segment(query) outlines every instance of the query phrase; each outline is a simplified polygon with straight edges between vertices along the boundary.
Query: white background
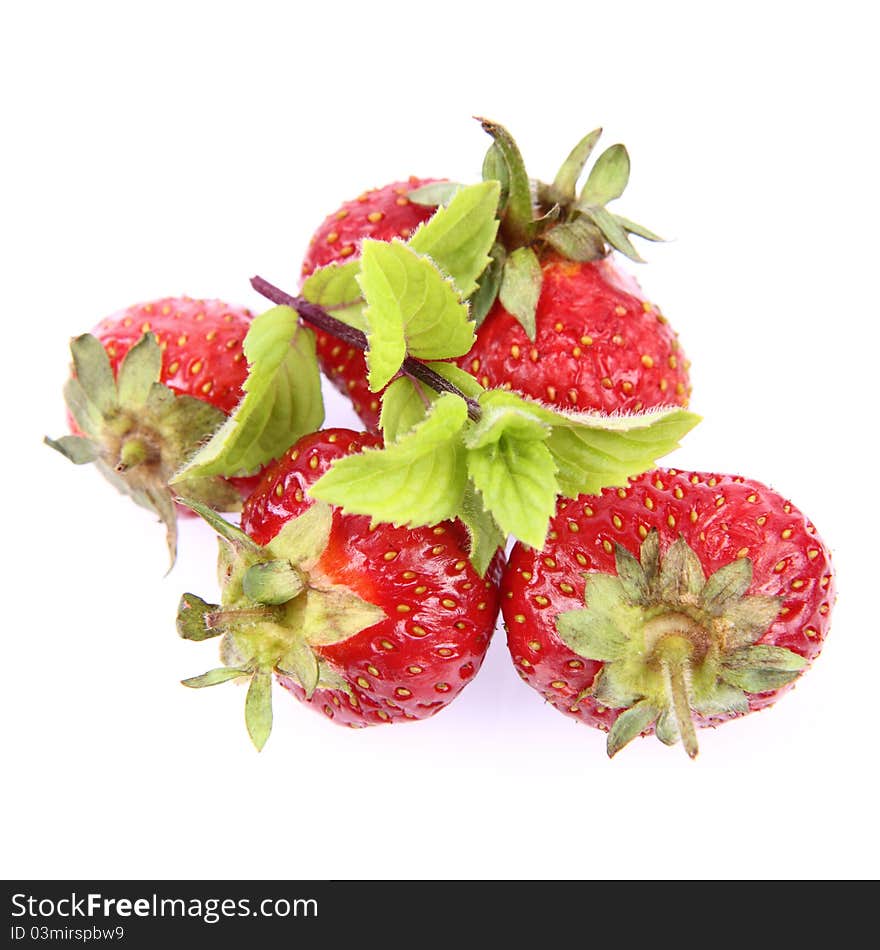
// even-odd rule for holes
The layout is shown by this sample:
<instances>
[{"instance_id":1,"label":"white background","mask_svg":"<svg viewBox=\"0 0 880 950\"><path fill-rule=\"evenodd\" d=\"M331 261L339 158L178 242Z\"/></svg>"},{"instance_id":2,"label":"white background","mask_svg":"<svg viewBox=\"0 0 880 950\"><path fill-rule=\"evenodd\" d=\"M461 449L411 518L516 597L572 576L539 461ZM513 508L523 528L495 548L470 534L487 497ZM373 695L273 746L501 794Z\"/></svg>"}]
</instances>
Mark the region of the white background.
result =
<instances>
[{"instance_id":1,"label":"white background","mask_svg":"<svg viewBox=\"0 0 880 950\"><path fill-rule=\"evenodd\" d=\"M876 447L878 162L876 38L868 3L542 3L529 13L510 3L154 3L10 4L0 29L5 428L5 535L2 720L2 875L48 877L854 877L878 874L877 762ZM357 732L336 728L279 692L274 733L263 754L253 752L242 724L243 693L234 686L191 692L177 682L214 665L214 646L177 640L173 613L182 590L215 595L213 539L201 524L184 525L179 566L166 578L162 530L89 470L75 469L39 442L65 428L59 389L67 371L67 338L129 303L172 294L219 297L260 308L246 281L255 272L293 288L308 237L327 212L365 188L411 173L475 180L487 141L471 115L487 114L512 128L535 175L550 177L575 140L597 123L630 147L634 173L619 209L675 240L645 247L649 265L629 265L674 324L693 363L694 408L706 418L673 459L677 467L746 474L770 483L810 515L834 552L841 591L825 653L792 694L768 711L702 734L699 761L645 739L607 762L603 736L564 718L518 680L498 635L480 676L448 710L426 723ZM331 397L328 421L348 425L355 417Z\"/></svg>"}]
</instances>

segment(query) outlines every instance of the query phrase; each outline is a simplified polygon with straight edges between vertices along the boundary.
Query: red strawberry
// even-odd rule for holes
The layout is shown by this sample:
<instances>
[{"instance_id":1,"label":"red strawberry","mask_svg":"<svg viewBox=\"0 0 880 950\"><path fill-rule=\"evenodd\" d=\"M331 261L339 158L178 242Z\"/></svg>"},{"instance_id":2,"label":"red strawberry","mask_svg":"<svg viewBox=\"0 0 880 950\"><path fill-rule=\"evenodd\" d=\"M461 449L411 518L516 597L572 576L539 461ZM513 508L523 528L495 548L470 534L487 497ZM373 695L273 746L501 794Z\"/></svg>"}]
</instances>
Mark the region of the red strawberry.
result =
<instances>
[{"instance_id":1,"label":"red strawberry","mask_svg":"<svg viewBox=\"0 0 880 950\"><path fill-rule=\"evenodd\" d=\"M249 311L214 300L166 298L134 306L104 319L92 332L71 341L75 372L64 388L73 435L46 441L76 463L94 462L113 484L143 506L155 511L166 524L173 561L176 534L174 505L167 481L220 425L241 399L248 368L241 347L252 317ZM206 479L183 487L184 491L226 511L240 508L242 492L253 486L253 479Z\"/></svg>"},{"instance_id":2,"label":"red strawberry","mask_svg":"<svg viewBox=\"0 0 880 950\"><path fill-rule=\"evenodd\" d=\"M793 505L762 484L734 476L657 470L640 476L627 487L559 503L544 551L515 545L505 572L503 608L511 655L521 677L563 713L609 733L608 750L611 756L636 735L654 733L667 744L681 739L692 758L697 750L694 726L710 726L767 706L790 688L803 668L818 655L828 629L835 592L829 552L810 523Z\"/></svg>"},{"instance_id":3,"label":"red strawberry","mask_svg":"<svg viewBox=\"0 0 880 950\"><path fill-rule=\"evenodd\" d=\"M472 351L455 361L488 388L507 388L567 410L638 411L668 404L687 406L690 394L689 365L667 320L656 306L646 300L634 278L619 270L609 257L612 247L640 261L628 235L659 240L650 230L609 212L605 205L621 195L629 176L629 158L622 145L613 146L600 156L578 197L574 187L600 135L597 129L578 144L551 185L529 181L517 145L503 127L483 120L483 127L496 139L484 166L484 177L504 180L499 243L493 254L496 263L486 272L487 292L471 300L473 314L480 323ZM325 371L353 400L357 412L370 429L377 428L381 393L370 393L363 354L321 333L317 342ZM366 236L387 240L413 228L373 227L363 215L348 217L349 206L342 208L346 257L356 253L359 241ZM342 256L331 251L343 238L331 215L317 233L303 266L304 275ZM407 190L402 184L370 194L390 196ZM417 205L422 221L430 217L434 209ZM427 182L411 179L412 189Z\"/></svg>"},{"instance_id":4,"label":"red strawberry","mask_svg":"<svg viewBox=\"0 0 880 950\"><path fill-rule=\"evenodd\" d=\"M645 299L634 279L616 268L610 257L595 262L571 262L552 252L541 261L543 280L537 307L535 340L530 340L522 326L497 299L477 333L477 340L469 353L456 361L488 388L508 387L532 398L569 410L636 411L666 404L687 405L690 392L687 365L674 332L658 308Z\"/></svg>"},{"instance_id":5,"label":"red strawberry","mask_svg":"<svg viewBox=\"0 0 880 950\"><path fill-rule=\"evenodd\" d=\"M343 515L339 509L308 499L307 490L339 457L382 444L378 436L334 428L306 436L267 469L243 509L242 532L200 508L225 539L221 552L222 605L210 605L191 594L184 595L177 624L182 635L193 640L223 633L221 653L226 667L184 682L197 687L240 677L251 678L246 718L252 739L261 748L271 725L269 691L272 674L297 697L338 724L355 727L427 718L446 706L474 676L481 664L497 618L500 557L481 580L468 561L466 533L458 521L413 530L382 524L371 530L368 516Z\"/></svg>"},{"instance_id":6,"label":"red strawberry","mask_svg":"<svg viewBox=\"0 0 880 950\"><path fill-rule=\"evenodd\" d=\"M361 241L366 237L387 242L396 237L408 239L418 226L434 214L435 208L412 202L407 196L410 192L437 180L411 177L406 181L399 181L363 193L355 200L346 202L335 212L328 216L312 237L301 270L303 280L318 268L337 262L342 262L359 253ZM350 398L358 415L370 430L378 429L380 394L371 392L366 382L367 371L363 353L344 344L329 334L318 331L316 337L317 355L323 371L338 389Z\"/></svg>"}]
</instances>

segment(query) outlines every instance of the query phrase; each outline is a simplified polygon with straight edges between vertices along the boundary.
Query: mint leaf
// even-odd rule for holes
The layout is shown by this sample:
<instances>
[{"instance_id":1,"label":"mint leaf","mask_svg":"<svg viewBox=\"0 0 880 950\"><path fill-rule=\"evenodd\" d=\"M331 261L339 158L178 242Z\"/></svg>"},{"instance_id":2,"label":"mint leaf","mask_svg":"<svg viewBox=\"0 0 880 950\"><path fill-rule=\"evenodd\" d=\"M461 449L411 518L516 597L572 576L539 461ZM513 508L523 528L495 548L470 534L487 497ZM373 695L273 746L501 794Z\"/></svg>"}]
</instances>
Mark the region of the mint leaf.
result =
<instances>
[{"instance_id":1,"label":"mint leaf","mask_svg":"<svg viewBox=\"0 0 880 950\"><path fill-rule=\"evenodd\" d=\"M356 259L343 263L332 263L316 270L307 278L302 287L302 294L306 299L327 309L351 304L361 298L361 292L357 279L360 268L360 260Z\"/></svg>"},{"instance_id":2,"label":"mint leaf","mask_svg":"<svg viewBox=\"0 0 880 950\"><path fill-rule=\"evenodd\" d=\"M441 207L434 216L417 230L409 242L409 246L418 253L429 257L454 283L463 298L470 296L477 287L477 279L490 262L489 253L493 246L499 225L496 215L501 188L497 181L489 181L462 188L457 192L446 207Z\"/></svg>"},{"instance_id":3,"label":"mint leaf","mask_svg":"<svg viewBox=\"0 0 880 950\"><path fill-rule=\"evenodd\" d=\"M615 144L600 155L591 170L578 201L577 208L583 208L590 206L602 206L619 197L623 192L628 182L630 171L630 161L626 148L621 144Z\"/></svg>"},{"instance_id":4,"label":"mint leaf","mask_svg":"<svg viewBox=\"0 0 880 950\"><path fill-rule=\"evenodd\" d=\"M370 389L377 391L387 385L400 368L408 353L416 358L428 360L459 356L468 352L474 341L474 326L453 284L444 278L433 264L396 239L390 243L368 240L363 241L362 268L358 280L367 304L364 314L369 348L366 353Z\"/></svg>"},{"instance_id":5,"label":"mint leaf","mask_svg":"<svg viewBox=\"0 0 880 950\"><path fill-rule=\"evenodd\" d=\"M552 422L551 416L557 418L547 445L558 467L559 488L562 494L572 498L581 493L595 494L605 487L626 485L628 478L653 468L657 460L679 446L679 441L699 420L699 416L680 409L662 409L631 416L607 416L580 414L569 416L540 408L541 419Z\"/></svg>"},{"instance_id":6,"label":"mint leaf","mask_svg":"<svg viewBox=\"0 0 880 950\"><path fill-rule=\"evenodd\" d=\"M472 483L467 484L458 517L468 530L470 541L470 560L480 576L484 576L497 550L505 544L506 537L490 512L486 511L482 496Z\"/></svg>"},{"instance_id":7,"label":"mint leaf","mask_svg":"<svg viewBox=\"0 0 880 950\"><path fill-rule=\"evenodd\" d=\"M299 325L296 311L280 305L260 315L252 323L244 342L244 354L250 366L250 373L243 387L245 394L243 400L207 444L203 446L173 480L176 484L184 479L214 475L232 476L252 473L281 454L301 436L320 427L324 414L313 332Z\"/></svg>"},{"instance_id":8,"label":"mint leaf","mask_svg":"<svg viewBox=\"0 0 880 950\"><path fill-rule=\"evenodd\" d=\"M379 423L386 445L394 442L424 419L429 407L439 395L428 387L408 377L401 377L390 384L383 394Z\"/></svg>"},{"instance_id":9,"label":"mint leaf","mask_svg":"<svg viewBox=\"0 0 880 950\"><path fill-rule=\"evenodd\" d=\"M465 445L472 450L496 443L505 435L524 440L545 440L551 435L551 426L538 415L532 408L535 404L514 393L501 390L488 390L479 399L482 412L481 418L465 435Z\"/></svg>"},{"instance_id":10,"label":"mint leaf","mask_svg":"<svg viewBox=\"0 0 880 950\"><path fill-rule=\"evenodd\" d=\"M446 181L439 181L430 183L408 192L408 199L417 204L429 207L434 207L448 204L457 193L466 186L456 182Z\"/></svg>"},{"instance_id":11,"label":"mint leaf","mask_svg":"<svg viewBox=\"0 0 880 950\"><path fill-rule=\"evenodd\" d=\"M544 441L519 438L506 432L498 440L467 452L467 470L475 486L481 494L488 509L503 532L514 535L523 542L535 548L543 547L549 520L555 508L557 489L556 464Z\"/></svg>"},{"instance_id":12,"label":"mint leaf","mask_svg":"<svg viewBox=\"0 0 880 950\"><path fill-rule=\"evenodd\" d=\"M396 440L424 419L430 407L439 397L439 393L409 377L401 377L390 384L383 394L379 424L383 432L385 445ZM426 362L427 366L456 386L466 397L477 398L482 394L483 390L473 377L453 363L439 362Z\"/></svg>"},{"instance_id":13,"label":"mint leaf","mask_svg":"<svg viewBox=\"0 0 880 950\"><path fill-rule=\"evenodd\" d=\"M505 263L498 296L503 307L519 321L530 340L534 340L536 332L536 310L541 291L543 275L540 263L534 251L529 247L519 247L509 256Z\"/></svg>"},{"instance_id":14,"label":"mint leaf","mask_svg":"<svg viewBox=\"0 0 880 950\"><path fill-rule=\"evenodd\" d=\"M444 393L436 401L423 421L396 441L382 449L366 449L360 454L340 458L309 490L309 496L341 507L345 512L370 515L374 520L412 526L429 525L453 517L458 513L465 488L466 474L460 433L467 421L467 406L460 397Z\"/></svg>"},{"instance_id":15,"label":"mint leaf","mask_svg":"<svg viewBox=\"0 0 880 950\"><path fill-rule=\"evenodd\" d=\"M363 307L363 298L357 279L361 266L360 260L356 259L341 263L332 263L315 271L307 278L302 287L302 294L307 300L322 307L338 319L357 329L364 330Z\"/></svg>"}]
</instances>

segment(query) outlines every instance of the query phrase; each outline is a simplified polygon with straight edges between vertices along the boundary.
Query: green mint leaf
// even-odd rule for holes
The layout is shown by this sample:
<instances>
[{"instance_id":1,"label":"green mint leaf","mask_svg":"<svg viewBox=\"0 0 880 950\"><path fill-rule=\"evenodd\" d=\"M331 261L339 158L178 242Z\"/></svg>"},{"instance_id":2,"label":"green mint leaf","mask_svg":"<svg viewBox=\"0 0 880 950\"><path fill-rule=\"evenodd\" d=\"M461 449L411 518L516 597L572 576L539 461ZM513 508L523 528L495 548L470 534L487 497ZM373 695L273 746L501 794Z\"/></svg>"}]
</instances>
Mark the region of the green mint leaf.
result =
<instances>
[{"instance_id":1,"label":"green mint leaf","mask_svg":"<svg viewBox=\"0 0 880 950\"><path fill-rule=\"evenodd\" d=\"M586 135L573 149L561 167L554 180L553 186L562 199L569 201L574 200L577 182L590 156L602 133L602 129L598 128Z\"/></svg>"},{"instance_id":2,"label":"green mint leaf","mask_svg":"<svg viewBox=\"0 0 880 950\"><path fill-rule=\"evenodd\" d=\"M512 136L503 126L485 119L480 119L482 127L493 139L497 151L492 159L487 158L491 166L490 171L500 170L501 174L497 176L502 185L507 184L507 198L503 220L503 229L513 245L525 244L533 238L535 233L532 204L531 187L522 156ZM484 179L487 170L484 162ZM502 164L498 162L500 156Z\"/></svg>"},{"instance_id":3,"label":"green mint leaf","mask_svg":"<svg viewBox=\"0 0 880 950\"><path fill-rule=\"evenodd\" d=\"M479 399L482 412L480 420L466 433L464 441L467 448L476 449L497 443L505 434L524 441L545 440L551 435L551 426L532 408L535 404L514 393L501 390L488 390Z\"/></svg>"},{"instance_id":4,"label":"green mint leaf","mask_svg":"<svg viewBox=\"0 0 880 950\"><path fill-rule=\"evenodd\" d=\"M501 284L507 254L503 244L497 243L492 248L489 262L479 280L477 288L469 299L471 316L477 328L481 326L491 309L497 297Z\"/></svg>"},{"instance_id":5,"label":"green mint leaf","mask_svg":"<svg viewBox=\"0 0 880 950\"><path fill-rule=\"evenodd\" d=\"M597 226L588 218L582 215L569 222L558 225L546 232L543 236L544 240L567 259L579 262L597 260L605 254L605 238Z\"/></svg>"},{"instance_id":6,"label":"green mint leaf","mask_svg":"<svg viewBox=\"0 0 880 950\"><path fill-rule=\"evenodd\" d=\"M306 299L327 309L349 305L361 299L361 291L357 279L360 268L360 259L355 259L342 263L332 263L316 270L303 283L301 293Z\"/></svg>"},{"instance_id":7,"label":"green mint leaf","mask_svg":"<svg viewBox=\"0 0 880 950\"><path fill-rule=\"evenodd\" d=\"M468 530L470 541L470 561L480 576L484 576L497 550L505 544L506 536L500 528L491 513L487 511L480 492L469 482L466 488L459 513L459 518Z\"/></svg>"},{"instance_id":8,"label":"green mint leaf","mask_svg":"<svg viewBox=\"0 0 880 950\"><path fill-rule=\"evenodd\" d=\"M424 419L430 406L438 396L433 390L408 377L401 377L390 384L383 394L379 423L386 445L394 442Z\"/></svg>"},{"instance_id":9,"label":"green mint leaf","mask_svg":"<svg viewBox=\"0 0 880 950\"><path fill-rule=\"evenodd\" d=\"M466 477L461 432L467 421L467 406L461 398L451 394L443 394L436 401L423 421L396 441L382 449L366 449L361 453L341 458L309 489L309 496L341 507L345 512L369 515L377 522L416 526L429 525L455 516L459 509L465 488Z\"/></svg>"},{"instance_id":10,"label":"green mint leaf","mask_svg":"<svg viewBox=\"0 0 880 950\"><path fill-rule=\"evenodd\" d=\"M280 456L297 439L321 426L324 414L313 332L299 325L296 311L282 306L273 308L257 317L251 325L244 342L244 353L250 367L243 400L212 438L175 477L173 483L188 478L215 475L231 476L252 473L271 460Z\"/></svg>"},{"instance_id":11,"label":"green mint leaf","mask_svg":"<svg viewBox=\"0 0 880 950\"><path fill-rule=\"evenodd\" d=\"M390 384L383 394L379 423L386 445L395 441L423 420L431 406L440 394L428 386L408 377L401 377ZM441 362L426 362L427 366L456 386L466 397L477 399L484 391L471 375L453 363Z\"/></svg>"},{"instance_id":12,"label":"green mint leaf","mask_svg":"<svg viewBox=\"0 0 880 950\"><path fill-rule=\"evenodd\" d=\"M475 487L481 494L486 506L503 532L514 535L523 542L535 548L542 548L550 518L555 508L557 489L555 461L543 441L519 438L507 432L495 442L467 451L467 469Z\"/></svg>"},{"instance_id":13,"label":"green mint leaf","mask_svg":"<svg viewBox=\"0 0 880 950\"><path fill-rule=\"evenodd\" d=\"M578 201L578 208L584 208L590 206L602 206L619 197L623 192L628 182L630 171L630 160L626 149L621 143L612 146L601 154L591 170Z\"/></svg>"},{"instance_id":14,"label":"green mint leaf","mask_svg":"<svg viewBox=\"0 0 880 950\"><path fill-rule=\"evenodd\" d=\"M584 214L597 226L608 241L613 247L635 262L644 262L629 239L626 232L618 223L614 216L603 207L599 206L584 209Z\"/></svg>"},{"instance_id":15,"label":"green mint leaf","mask_svg":"<svg viewBox=\"0 0 880 950\"><path fill-rule=\"evenodd\" d=\"M367 303L364 315L369 346L366 355L369 387L376 392L386 386L399 370L407 354L420 359L434 360L463 355L472 347L475 328L453 284L428 260L396 239L390 243L368 240L363 241L361 271L358 280Z\"/></svg>"},{"instance_id":16,"label":"green mint leaf","mask_svg":"<svg viewBox=\"0 0 880 950\"><path fill-rule=\"evenodd\" d=\"M446 207L441 207L431 219L419 227L408 243L418 253L428 257L452 280L462 297L469 297L477 287L477 280L490 262L489 253L495 241L499 223L496 216L500 191L500 185L492 180L461 188Z\"/></svg>"},{"instance_id":17,"label":"green mint leaf","mask_svg":"<svg viewBox=\"0 0 880 950\"><path fill-rule=\"evenodd\" d=\"M568 415L539 407L536 411L544 421L552 422L553 430L547 445L558 467L559 491L568 498L582 493L597 494L602 488L626 485L628 478L653 468L657 460L678 447L679 440L698 423L700 417L681 409L660 409L629 416L606 416L581 413Z\"/></svg>"},{"instance_id":18,"label":"green mint leaf","mask_svg":"<svg viewBox=\"0 0 880 950\"><path fill-rule=\"evenodd\" d=\"M498 297L503 307L518 320L530 340L534 340L536 332L536 311L541 290L543 277L540 263L534 251L529 247L520 247L509 255L504 266Z\"/></svg>"},{"instance_id":19,"label":"green mint leaf","mask_svg":"<svg viewBox=\"0 0 880 950\"><path fill-rule=\"evenodd\" d=\"M448 181L437 181L407 192L409 200L417 204L429 207L442 206L448 205L454 196L465 187L460 183Z\"/></svg>"},{"instance_id":20,"label":"green mint leaf","mask_svg":"<svg viewBox=\"0 0 880 950\"><path fill-rule=\"evenodd\" d=\"M342 263L332 263L313 272L305 281L302 288L302 295L311 302L319 305L343 322L357 329L364 330L363 308L364 304L357 278L361 265L359 258Z\"/></svg>"}]
</instances>

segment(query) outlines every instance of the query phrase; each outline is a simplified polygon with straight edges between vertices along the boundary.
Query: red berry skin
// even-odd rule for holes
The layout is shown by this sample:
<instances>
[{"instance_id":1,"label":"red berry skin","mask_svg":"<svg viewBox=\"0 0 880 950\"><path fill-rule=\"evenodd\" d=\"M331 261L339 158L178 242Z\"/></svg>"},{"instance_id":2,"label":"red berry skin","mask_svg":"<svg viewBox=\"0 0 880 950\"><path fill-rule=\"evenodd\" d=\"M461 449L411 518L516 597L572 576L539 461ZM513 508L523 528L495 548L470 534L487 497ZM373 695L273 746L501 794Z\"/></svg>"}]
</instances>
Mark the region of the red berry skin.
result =
<instances>
[{"instance_id":1,"label":"red berry skin","mask_svg":"<svg viewBox=\"0 0 880 950\"><path fill-rule=\"evenodd\" d=\"M317 566L323 573L384 610L387 618L341 643L315 648L349 683L352 696L340 689L319 688L307 704L338 724L356 727L428 718L450 703L479 670L493 631L499 607L500 554L482 580L467 560L467 535L461 523L445 522L437 526L409 529L382 524L370 532L368 516L346 515L335 509L329 543ZM336 459L382 443L376 435L332 428L306 436L263 473L260 483L245 503L241 527L261 546L269 542L287 521L305 511L312 503L305 493ZM302 701L306 701L302 688L294 680L281 676L278 681Z\"/></svg>"},{"instance_id":2,"label":"red berry skin","mask_svg":"<svg viewBox=\"0 0 880 950\"><path fill-rule=\"evenodd\" d=\"M818 655L828 631L835 590L830 554L811 523L798 509L765 485L736 476L659 470L643 474L624 489L606 489L599 495L560 501L551 523L548 543L541 552L516 544L503 576L503 611L511 657L521 678L564 714L607 732L620 712L599 706L590 695L574 702L580 693L591 686L603 663L579 657L557 635L555 624L558 614L584 606L584 572L616 573L614 547L618 543L636 555L643 538L653 529L658 530L662 552L681 534L696 553L707 576L738 557L749 557L753 564L753 582L747 593L782 597L782 611L758 642L786 648L812 661ZM793 683L768 692L748 695L750 712L772 705ZM694 715L697 726L713 725L735 716L726 714L707 718Z\"/></svg>"},{"instance_id":3,"label":"red berry skin","mask_svg":"<svg viewBox=\"0 0 880 950\"><path fill-rule=\"evenodd\" d=\"M521 325L497 300L477 334L476 344L456 362L488 388L508 386L533 399L571 411L638 411L662 405L687 405L690 392L688 366L673 330L658 309L646 300L632 277L617 269L610 258L588 263L572 262L553 255L542 262L543 282L536 314L536 340L530 341Z\"/></svg>"},{"instance_id":4,"label":"red berry skin","mask_svg":"<svg viewBox=\"0 0 880 950\"><path fill-rule=\"evenodd\" d=\"M161 381L177 393L198 398L229 414L242 398L242 386L247 376L247 364L242 351L242 344L253 316L250 311L215 300L203 300L169 297L129 307L101 321L92 332L107 349L115 375L126 353L149 331L155 335L163 351Z\"/></svg>"},{"instance_id":5,"label":"red berry skin","mask_svg":"<svg viewBox=\"0 0 880 950\"><path fill-rule=\"evenodd\" d=\"M417 227L434 215L436 208L414 203L407 196L409 192L438 180L411 176L408 180L394 182L381 188L369 190L328 216L311 238L301 270L303 280L318 268L336 262L343 262L360 253L361 242L365 237L387 242L396 237L407 241ZM351 399L355 410L368 429L377 432L381 394L371 392L366 382L367 371L363 353L348 346L329 334L319 331L315 334L317 353L322 370L339 390Z\"/></svg>"}]
</instances>

